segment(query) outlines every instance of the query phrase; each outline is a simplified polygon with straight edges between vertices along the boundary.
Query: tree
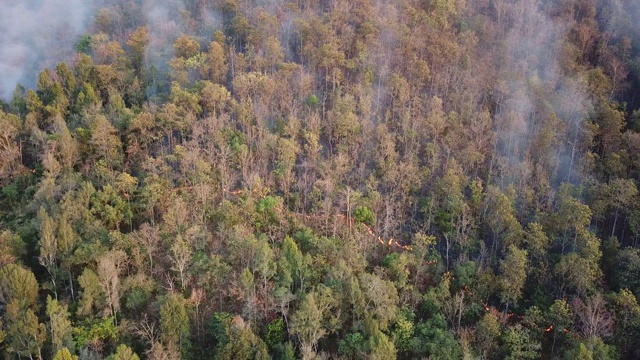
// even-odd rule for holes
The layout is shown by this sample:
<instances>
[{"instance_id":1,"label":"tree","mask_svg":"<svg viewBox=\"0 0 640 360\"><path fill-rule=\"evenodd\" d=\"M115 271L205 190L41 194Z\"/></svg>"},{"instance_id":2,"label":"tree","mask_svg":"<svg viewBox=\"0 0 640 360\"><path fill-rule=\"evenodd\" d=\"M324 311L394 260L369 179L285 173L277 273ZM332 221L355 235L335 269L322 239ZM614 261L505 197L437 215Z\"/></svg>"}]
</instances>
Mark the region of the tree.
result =
<instances>
[{"instance_id":1,"label":"tree","mask_svg":"<svg viewBox=\"0 0 640 360\"><path fill-rule=\"evenodd\" d=\"M38 283L32 272L19 265L13 264L8 264L0 268L0 302L6 306L15 300L20 304L22 308L35 308L37 304L38 293L39 289Z\"/></svg>"},{"instance_id":2,"label":"tree","mask_svg":"<svg viewBox=\"0 0 640 360\"><path fill-rule=\"evenodd\" d=\"M69 173L73 172L75 166L80 158L78 144L76 140L72 135L67 126L63 121L57 121L54 125L57 129L57 133L59 136L59 140L52 142L52 146L55 146L54 154L62 169L63 173Z\"/></svg>"},{"instance_id":3,"label":"tree","mask_svg":"<svg viewBox=\"0 0 640 360\"><path fill-rule=\"evenodd\" d=\"M549 327L546 331L550 330L553 334L553 341L551 349L552 354L555 354L558 339L564 340L567 333L573 324L573 314L570 309L569 306L565 300L555 300L553 304L550 307L546 316L547 323Z\"/></svg>"},{"instance_id":4,"label":"tree","mask_svg":"<svg viewBox=\"0 0 640 360\"><path fill-rule=\"evenodd\" d=\"M73 356L67 347L61 349L56 352L54 358L53 356L53 360L78 360L78 357L74 355Z\"/></svg>"},{"instance_id":5,"label":"tree","mask_svg":"<svg viewBox=\"0 0 640 360\"><path fill-rule=\"evenodd\" d=\"M500 325L498 322L498 317L494 314L489 312L485 314L481 320L478 323L476 330L476 339L477 347L483 359L490 359L493 352L497 346L497 340L500 333Z\"/></svg>"},{"instance_id":6,"label":"tree","mask_svg":"<svg viewBox=\"0 0 640 360\"><path fill-rule=\"evenodd\" d=\"M6 337L6 332L2 330L4 328L3 323L0 319L0 344L2 344L4 341Z\"/></svg>"},{"instance_id":7,"label":"tree","mask_svg":"<svg viewBox=\"0 0 640 360\"><path fill-rule=\"evenodd\" d=\"M22 158L21 145L18 141L20 119L13 115L6 114L0 110L0 156L3 160L0 164L0 184L2 184L17 174L22 168Z\"/></svg>"},{"instance_id":8,"label":"tree","mask_svg":"<svg viewBox=\"0 0 640 360\"><path fill-rule=\"evenodd\" d=\"M517 324L508 328L504 333L502 337L503 345L504 358L511 360L537 359L539 356L539 352L541 348L541 344L532 339L531 335L521 325Z\"/></svg>"},{"instance_id":9,"label":"tree","mask_svg":"<svg viewBox=\"0 0 640 360\"><path fill-rule=\"evenodd\" d=\"M11 263L15 263L17 259L21 256L25 254L26 250L26 245L22 239L19 235L15 234L9 230L4 230L0 232L0 267Z\"/></svg>"},{"instance_id":10,"label":"tree","mask_svg":"<svg viewBox=\"0 0 640 360\"><path fill-rule=\"evenodd\" d=\"M395 360L397 351L395 346L393 342L381 331L376 331L374 330L370 336L368 344L368 347L370 350L369 358L376 360Z\"/></svg>"},{"instance_id":11,"label":"tree","mask_svg":"<svg viewBox=\"0 0 640 360\"><path fill-rule=\"evenodd\" d=\"M46 325L49 331L52 347L52 354L57 354L62 351L74 348L72 333L73 328L70 320L69 319L69 313L66 305L62 305L56 300L48 296L47 299L47 304L46 313L49 318L49 323Z\"/></svg>"},{"instance_id":12,"label":"tree","mask_svg":"<svg viewBox=\"0 0 640 360\"><path fill-rule=\"evenodd\" d=\"M192 116L199 116L202 110L200 104L200 98L199 93L190 92L184 89L177 83L173 82L171 85L171 103L179 107L181 113L185 117Z\"/></svg>"},{"instance_id":13,"label":"tree","mask_svg":"<svg viewBox=\"0 0 640 360\"><path fill-rule=\"evenodd\" d=\"M532 271L534 277L541 284L548 280L549 274L548 251L550 244L550 240L541 224L533 222L528 224L524 234L524 240L529 258L530 265L529 267Z\"/></svg>"},{"instance_id":14,"label":"tree","mask_svg":"<svg viewBox=\"0 0 640 360\"><path fill-rule=\"evenodd\" d=\"M487 194L485 198L487 213L485 217L485 222L490 228L493 234L492 252L496 252L499 247L498 244L502 244L506 248L512 245L520 246L519 242L521 238L522 228L517 219L514 206L513 201L509 196L493 186L489 186L487 190Z\"/></svg>"},{"instance_id":15,"label":"tree","mask_svg":"<svg viewBox=\"0 0 640 360\"><path fill-rule=\"evenodd\" d=\"M462 357L462 349L460 345L456 340L453 332L449 330L445 319L441 314L437 314L425 322L417 324L415 335L411 342L411 348L416 357L423 357L428 356L434 359L457 359Z\"/></svg>"},{"instance_id":16,"label":"tree","mask_svg":"<svg viewBox=\"0 0 640 360\"><path fill-rule=\"evenodd\" d=\"M406 309L401 309L401 310L396 318L395 323L393 329L393 337L396 347L399 351L407 353L411 351L411 345L410 341L414 334L415 330L415 326L414 321L415 315Z\"/></svg>"},{"instance_id":17,"label":"tree","mask_svg":"<svg viewBox=\"0 0 640 360\"><path fill-rule=\"evenodd\" d=\"M214 359L217 360L230 360L234 359L247 360L255 359L266 360L270 358L266 344L257 336L252 332L250 327L243 321L241 317L235 316L231 321L228 332L228 338L226 342L220 345Z\"/></svg>"},{"instance_id":18,"label":"tree","mask_svg":"<svg viewBox=\"0 0 640 360\"><path fill-rule=\"evenodd\" d=\"M359 280L368 305L367 309L372 317L375 321L380 330L387 330L388 325L395 319L397 311L397 304L399 300L395 286L392 282L383 280L376 276L368 273L363 273Z\"/></svg>"},{"instance_id":19,"label":"tree","mask_svg":"<svg viewBox=\"0 0 640 360\"><path fill-rule=\"evenodd\" d=\"M124 65L123 56L125 52L117 41L110 40L109 36L104 33L99 33L92 37L92 42L91 46L93 51L93 58L99 70L101 66L110 65L117 67Z\"/></svg>"},{"instance_id":20,"label":"tree","mask_svg":"<svg viewBox=\"0 0 640 360\"><path fill-rule=\"evenodd\" d=\"M104 115L97 115L91 127L91 139L90 141L94 162L101 160L103 160L107 166L107 170L113 170L122 164L122 144L117 130L107 119Z\"/></svg>"},{"instance_id":21,"label":"tree","mask_svg":"<svg viewBox=\"0 0 640 360\"><path fill-rule=\"evenodd\" d=\"M621 358L613 347L604 343L601 338L594 337L590 338L576 340L573 347L564 352L564 359L581 359L589 360L596 359L609 359L613 360Z\"/></svg>"},{"instance_id":22,"label":"tree","mask_svg":"<svg viewBox=\"0 0 640 360\"><path fill-rule=\"evenodd\" d=\"M141 75L145 65L145 54L146 48L150 41L149 36L149 26L141 26L136 29L132 32L127 41L127 46L131 49L131 53L130 57L132 65L136 72L139 77Z\"/></svg>"},{"instance_id":23,"label":"tree","mask_svg":"<svg viewBox=\"0 0 640 360\"><path fill-rule=\"evenodd\" d=\"M112 184L108 184L97 192L92 199L92 213L102 220L107 227L111 229L119 229L122 222L125 221L131 221L133 215L131 209L130 205L117 190Z\"/></svg>"},{"instance_id":24,"label":"tree","mask_svg":"<svg viewBox=\"0 0 640 360\"><path fill-rule=\"evenodd\" d=\"M187 312L185 299L179 294L172 293L166 296L160 308L160 320L161 334L160 338L165 346L170 349L175 349L182 354L186 354L189 348L189 318Z\"/></svg>"},{"instance_id":25,"label":"tree","mask_svg":"<svg viewBox=\"0 0 640 360\"><path fill-rule=\"evenodd\" d=\"M61 84L53 79L53 77L49 69L45 69L39 74L37 87L38 89L37 93L44 107L44 112L51 118L57 116L64 115L69 104L69 100L66 96L65 92ZM48 118L45 123L41 124L41 128L44 129L50 125Z\"/></svg>"},{"instance_id":26,"label":"tree","mask_svg":"<svg viewBox=\"0 0 640 360\"><path fill-rule=\"evenodd\" d=\"M74 94L76 90L77 82L75 77L72 71L66 63L62 62L56 65L55 72L55 76L63 87L65 94L68 99L71 99Z\"/></svg>"},{"instance_id":27,"label":"tree","mask_svg":"<svg viewBox=\"0 0 640 360\"><path fill-rule=\"evenodd\" d=\"M575 253L571 253L562 257L555 267L555 272L560 279L556 283L561 293L565 292L567 288L576 292L581 295L585 295L590 289L592 289L601 275L601 273L598 262L601 254L598 247L597 239L589 241L589 247L590 251L585 256L581 256Z\"/></svg>"},{"instance_id":28,"label":"tree","mask_svg":"<svg viewBox=\"0 0 640 360\"><path fill-rule=\"evenodd\" d=\"M186 277L188 268L190 264L192 254L192 250L190 245L186 242L183 239L180 235L177 235L176 239L171 247L171 258L173 265L172 270L177 271L180 277L181 288L184 289L187 281Z\"/></svg>"},{"instance_id":29,"label":"tree","mask_svg":"<svg viewBox=\"0 0 640 360\"><path fill-rule=\"evenodd\" d=\"M78 278L78 282L81 288L81 295L78 308L78 314L89 316L94 316L94 308L100 310L104 310L107 303L106 296L99 277L94 271L87 267L86 267L80 277Z\"/></svg>"},{"instance_id":30,"label":"tree","mask_svg":"<svg viewBox=\"0 0 640 360\"><path fill-rule=\"evenodd\" d=\"M53 284L53 290L57 300L57 289L56 285L57 269L57 261L56 261L58 249L55 224L54 220L49 216L44 208L40 207L38 211L38 218L40 222L40 242L39 240L40 250L39 261L41 265L45 267L49 273Z\"/></svg>"},{"instance_id":31,"label":"tree","mask_svg":"<svg viewBox=\"0 0 640 360\"><path fill-rule=\"evenodd\" d=\"M606 219L608 213L613 215L613 222L611 226L611 232L610 236L616 235L616 230L619 219L621 215L628 214L637 202L638 196L638 190L635 183L632 179L618 179L613 180L606 184L596 187L594 191L596 199L594 206L595 217L602 219Z\"/></svg>"},{"instance_id":32,"label":"tree","mask_svg":"<svg viewBox=\"0 0 640 360\"><path fill-rule=\"evenodd\" d=\"M211 80L215 83L222 84L225 82L228 70L228 67L226 61L225 51L222 44L216 41L209 44L209 50L207 54L207 58L206 65L203 69L205 77Z\"/></svg>"},{"instance_id":33,"label":"tree","mask_svg":"<svg viewBox=\"0 0 640 360\"><path fill-rule=\"evenodd\" d=\"M301 302L298 310L292 315L290 323L290 329L291 333L297 336L301 346L302 355L303 359L310 359L314 358L318 341L329 333L330 329L327 328L327 321L333 306L333 298L330 289L321 286L317 291L313 291L305 295Z\"/></svg>"},{"instance_id":34,"label":"tree","mask_svg":"<svg viewBox=\"0 0 640 360\"><path fill-rule=\"evenodd\" d=\"M205 81L204 85L200 91L200 102L205 114L209 114L216 117L222 115L227 107L229 102L231 99L231 95L225 87L221 85Z\"/></svg>"},{"instance_id":35,"label":"tree","mask_svg":"<svg viewBox=\"0 0 640 360\"><path fill-rule=\"evenodd\" d=\"M579 343L578 347L574 349L570 349L565 352L565 359L586 360L593 360L593 352L587 349L584 343Z\"/></svg>"},{"instance_id":36,"label":"tree","mask_svg":"<svg viewBox=\"0 0 640 360\"><path fill-rule=\"evenodd\" d=\"M463 191L464 181L461 171L458 166L454 164L448 168L445 174L438 183L437 188L437 196L439 200L438 209L435 218L435 223L442 233L445 240L445 257L447 270L451 262L450 260L454 241L458 244L461 251L466 252L467 250L465 246L468 229L469 208L464 201Z\"/></svg>"},{"instance_id":37,"label":"tree","mask_svg":"<svg viewBox=\"0 0 640 360\"><path fill-rule=\"evenodd\" d=\"M139 359L138 355L133 352L129 347L123 344L122 344L117 347L116 351L113 355L108 358L110 360L139 360Z\"/></svg>"},{"instance_id":38,"label":"tree","mask_svg":"<svg viewBox=\"0 0 640 360\"><path fill-rule=\"evenodd\" d=\"M521 298L524 285L527 278L527 250L522 250L513 245L507 249L507 254L500 264L500 268L501 274L499 278L500 286L502 290L501 298L508 308L510 303L515 303Z\"/></svg>"},{"instance_id":39,"label":"tree","mask_svg":"<svg viewBox=\"0 0 640 360\"><path fill-rule=\"evenodd\" d=\"M596 294L596 295L584 301L578 298L575 298L572 303L573 312L576 316L578 328L583 336L587 338L597 337L606 338L613 335L614 324L614 320L611 314L606 308L606 303L603 296L600 294Z\"/></svg>"},{"instance_id":40,"label":"tree","mask_svg":"<svg viewBox=\"0 0 640 360\"><path fill-rule=\"evenodd\" d=\"M97 274L103 288L103 292L106 296L106 305L108 306L110 315L115 319L117 319L117 314L120 309L121 286L120 281L120 275L123 264L126 258L126 254L120 250L113 250L101 256L97 262Z\"/></svg>"},{"instance_id":41,"label":"tree","mask_svg":"<svg viewBox=\"0 0 640 360\"><path fill-rule=\"evenodd\" d=\"M615 316L615 334L613 339L620 343L629 344L629 348L635 348L640 340L639 334L640 332L640 306L638 303L636 298L632 292L626 289L622 289L616 294L612 295L611 303Z\"/></svg>"},{"instance_id":42,"label":"tree","mask_svg":"<svg viewBox=\"0 0 640 360\"><path fill-rule=\"evenodd\" d=\"M146 254L148 259L149 265L149 274L152 274L154 269L154 258L160 246L161 241L159 233L157 229L144 222L136 232L134 232L134 237L141 246L143 250Z\"/></svg>"},{"instance_id":43,"label":"tree","mask_svg":"<svg viewBox=\"0 0 640 360\"><path fill-rule=\"evenodd\" d=\"M45 325L38 322L38 319L34 311L30 308L25 308L19 299L14 299L7 305L5 317L7 324L7 328L6 332L7 342L6 351L9 353L15 353L19 356L23 356L31 358L35 357L42 360L42 351L46 338L46 332Z\"/></svg>"},{"instance_id":44,"label":"tree","mask_svg":"<svg viewBox=\"0 0 640 360\"><path fill-rule=\"evenodd\" d=\"M279 278L281 285L287 287L293 292L304 291L308 285L306 282L310 274L310 270L308 265L310 261L310 257L303 255L295 242L291 237L287 236L284 240L282 246L282 256L278 261L278 266Z\"/></svg>"},{"instance_id":45,"label":"tree","mask_svg":"<svg viewBox=\"0 0 640 360\"><path fill-rule=\"evenodd\" d=\"M640 249L628 247L616 253L612 263L614 265L612 270L613 274L612 278L615 284L619 288L627 288L633 292L636 296L640 296Z\"/></svg>"},{"instance_id":46,"label":"tree","mask_svg":"<svg viewBox=\"0 0 640 360\"><path fill-rule=\"evenodd\" d=\"M350 154L350 150L356 145L358 135L361 131L361 125L355 113L355 99L350 95L345 95L336 99L334 107L327 114L327 132L331 141L331 148L343 153Z\"/></svg>"},{"instance_id":47,"label":"tree","mask_svg":"<svg viewBox=\"0 0 640 360\"><path fill-rule=\"evenodd\" d=\"M187 35L180 36L182 37L177 38L174 44L174 49L176 56L184 58L189 58L198 54L200 50L200 46L196 39Z\"/></svg>"}]
</instances>

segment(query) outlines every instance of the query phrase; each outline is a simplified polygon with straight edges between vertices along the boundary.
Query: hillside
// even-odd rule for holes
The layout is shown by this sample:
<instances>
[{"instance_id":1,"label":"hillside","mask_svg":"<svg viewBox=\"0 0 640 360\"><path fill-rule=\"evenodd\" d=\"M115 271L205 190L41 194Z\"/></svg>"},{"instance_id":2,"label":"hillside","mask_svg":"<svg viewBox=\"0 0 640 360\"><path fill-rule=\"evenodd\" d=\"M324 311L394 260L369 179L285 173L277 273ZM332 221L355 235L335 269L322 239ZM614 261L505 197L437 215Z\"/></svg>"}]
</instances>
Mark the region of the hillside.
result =
<instances>
[{"instance_id":1,"label":"hillside","mask_svg":"<svg viewBox=\"0 0 640 360\"><path fill-rule=\"evenodd\" d=\"M0 127L0 350L6 359L610 359L640 359L640 33L640 3L633 0L255 0L44 0L37 2L6 1L0 9Z\"/></svg>"}]
</instances>

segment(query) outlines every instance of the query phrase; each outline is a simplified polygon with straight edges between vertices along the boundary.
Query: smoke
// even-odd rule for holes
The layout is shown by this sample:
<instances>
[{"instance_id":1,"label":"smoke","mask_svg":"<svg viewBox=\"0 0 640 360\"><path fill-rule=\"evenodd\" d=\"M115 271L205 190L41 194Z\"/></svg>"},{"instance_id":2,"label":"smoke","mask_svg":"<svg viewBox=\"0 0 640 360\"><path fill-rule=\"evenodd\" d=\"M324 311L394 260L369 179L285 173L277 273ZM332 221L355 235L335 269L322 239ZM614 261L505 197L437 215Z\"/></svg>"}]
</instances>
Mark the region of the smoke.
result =
<instances>
[{"instance_id":1,"label":"smoke","mask_svg":"<svg viewBox=\"0 0 640 360\"><path fill-rule=\"evenodd\" d=\"M531 172L522 170L531 166L533 152L547 151L542 160L554 182L577 181L582 177L576 170L578 161L574 149L579 140L584 120L593 107L585 90L586 86L577 74L571 74L562 68L563 55L562 50L568 31L566 24L556 21L545 13L538 1L522 1L515 4L509 13L512 17L504 22L511 25L504 42L502 61L499 71L502 80L496 82L499 91L504 97L500 104L498 118L499 149L502 156L502 180L507 182L527 180L521 178L522 174ZM558 138L554 148L548 149L540 149L540 142L536 143L536 138L545 130L546 121L553 121L554 115L559 122L553 126L559 135L564 129L564 136ZM536 161L540 161L540 154L537 154Z\"/></svg>"},{"instance_id":2,"label":"smoke","mask_svg":"<svg viewBox=\"0 0 640 360\"><path fill-rule=\"evenodd\" d=\"M603 13L606 20L606 29L613 34L616 41L619 41L624 38L631 40L630 61L628 64L631 75L627 80L633 80L634 76L636 84L640 80L640 20L640 2L631 0L610 0L602 2L600 11ZM639 106L637 101L631 101L631 105Z\"/></svg>"},{"instance_id":3,"label":"smoke","mask_svg":"<svg viewBox=\"0 0 640 360\"><path fill-rule=\"evenodd\" d=\"M27 87L34 87L40 70L46 67L53 67L57 63L70 59L75 53L74 46L80 36L85 30L91 18L92 4L90 0L42 0L38 1L4 0L0 14L0 82L0 98L9 99L19 82Z\"/></svg>"},{"instance_id":4,"label":"smoke","mask_svg":"<svg viewBox=\"0 0 640 360\"><path fill-rule=\"evenodd\" d=\"M71 60L76 53L75 46L81 35L88 32L98 8L107 3L102 0L1 0L0 19L0 94L0 98L10 100L18 82L28 88L35 88L38 75L43 68L53 68L57 63ZM204 6L200 9L188 9L183 0L143 0L141 9L150 32L150 42L147 52L149 65L155 67L162 72L167 70L167 62L173 54L172 45L176 38L185 33L197 35L208 33L209 37L221 23L220 15ZM200 27L196 28L185 21L185 10L200 10Z\"/></svg>"}]
</instances>

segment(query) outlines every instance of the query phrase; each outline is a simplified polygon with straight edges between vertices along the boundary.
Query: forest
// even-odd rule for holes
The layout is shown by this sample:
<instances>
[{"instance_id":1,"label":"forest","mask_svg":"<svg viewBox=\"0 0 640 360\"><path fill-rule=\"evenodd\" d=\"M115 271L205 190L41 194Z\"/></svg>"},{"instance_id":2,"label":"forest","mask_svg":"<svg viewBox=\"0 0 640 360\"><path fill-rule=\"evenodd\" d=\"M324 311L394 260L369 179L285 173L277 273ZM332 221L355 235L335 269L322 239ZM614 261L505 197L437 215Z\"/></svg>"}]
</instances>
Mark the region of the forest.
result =
<instances>
[{"instance_id":1,"label":"forest","mask_svg":"<svg viewBox=\"0 0 640 360\"><path fill-rule=\"evenodd\" d=\"M640 351L640 2L633 0L46 0L29 2L5 1L0 11L0 165L0 357L7 359L101 360L256 359L639 359Z\"/></svg>"}]
</instances>

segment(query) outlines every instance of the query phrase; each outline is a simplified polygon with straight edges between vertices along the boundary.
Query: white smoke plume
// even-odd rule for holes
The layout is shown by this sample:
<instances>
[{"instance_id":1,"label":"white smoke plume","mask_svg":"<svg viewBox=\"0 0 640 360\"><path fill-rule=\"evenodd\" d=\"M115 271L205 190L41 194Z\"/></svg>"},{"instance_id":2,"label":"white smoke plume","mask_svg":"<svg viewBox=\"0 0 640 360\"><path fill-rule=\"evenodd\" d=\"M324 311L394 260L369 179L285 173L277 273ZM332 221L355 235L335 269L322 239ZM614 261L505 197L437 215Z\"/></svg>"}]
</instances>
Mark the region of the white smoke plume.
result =
<instances>
[{"instance_id":1,"label":"white smoke plume","mask_svg":"<svg viewBox=\"0 0 640 360\"><path fill-rule=\"evenodd\" d=\"M42 68L55 66L56 63L70 59L75 53L74 46L78 39L84 32L90 21L93 7L91 0L1 0L0 5L0 49L0 98L9 100L18 82L27 87L34 87L39 73Z\"/></svg>"},{"instance_id":2,"label":"white smoke plume","mask_svg":"<svg viewBox=\"0 0 640 360\"><path fill-rule=\"evenodd\" d=\"M565 129L568 145L550 150L547 155L552 163L554 181L576 181L581 178L576 169L577 160L574 153L564 147L577 143L585 119L593 107L585 91L586 85L573 75L564 73L561 66L562 56L562 45L569 31L566 25L548 16L544 11L540 1L517 2L509 13L513 17L504 21L512 24L507 33L503 48L500 50L502 61L499 68L502 80L495 83L504 98L499 101L498 116L501 120L499 132L500 141L499 152L503 157L503 168L506 172L503 185L522 179L520 169L530 167L530 149L536 146L533 141L543 122L554 114Z\"/></svg>"}]
</instances>

